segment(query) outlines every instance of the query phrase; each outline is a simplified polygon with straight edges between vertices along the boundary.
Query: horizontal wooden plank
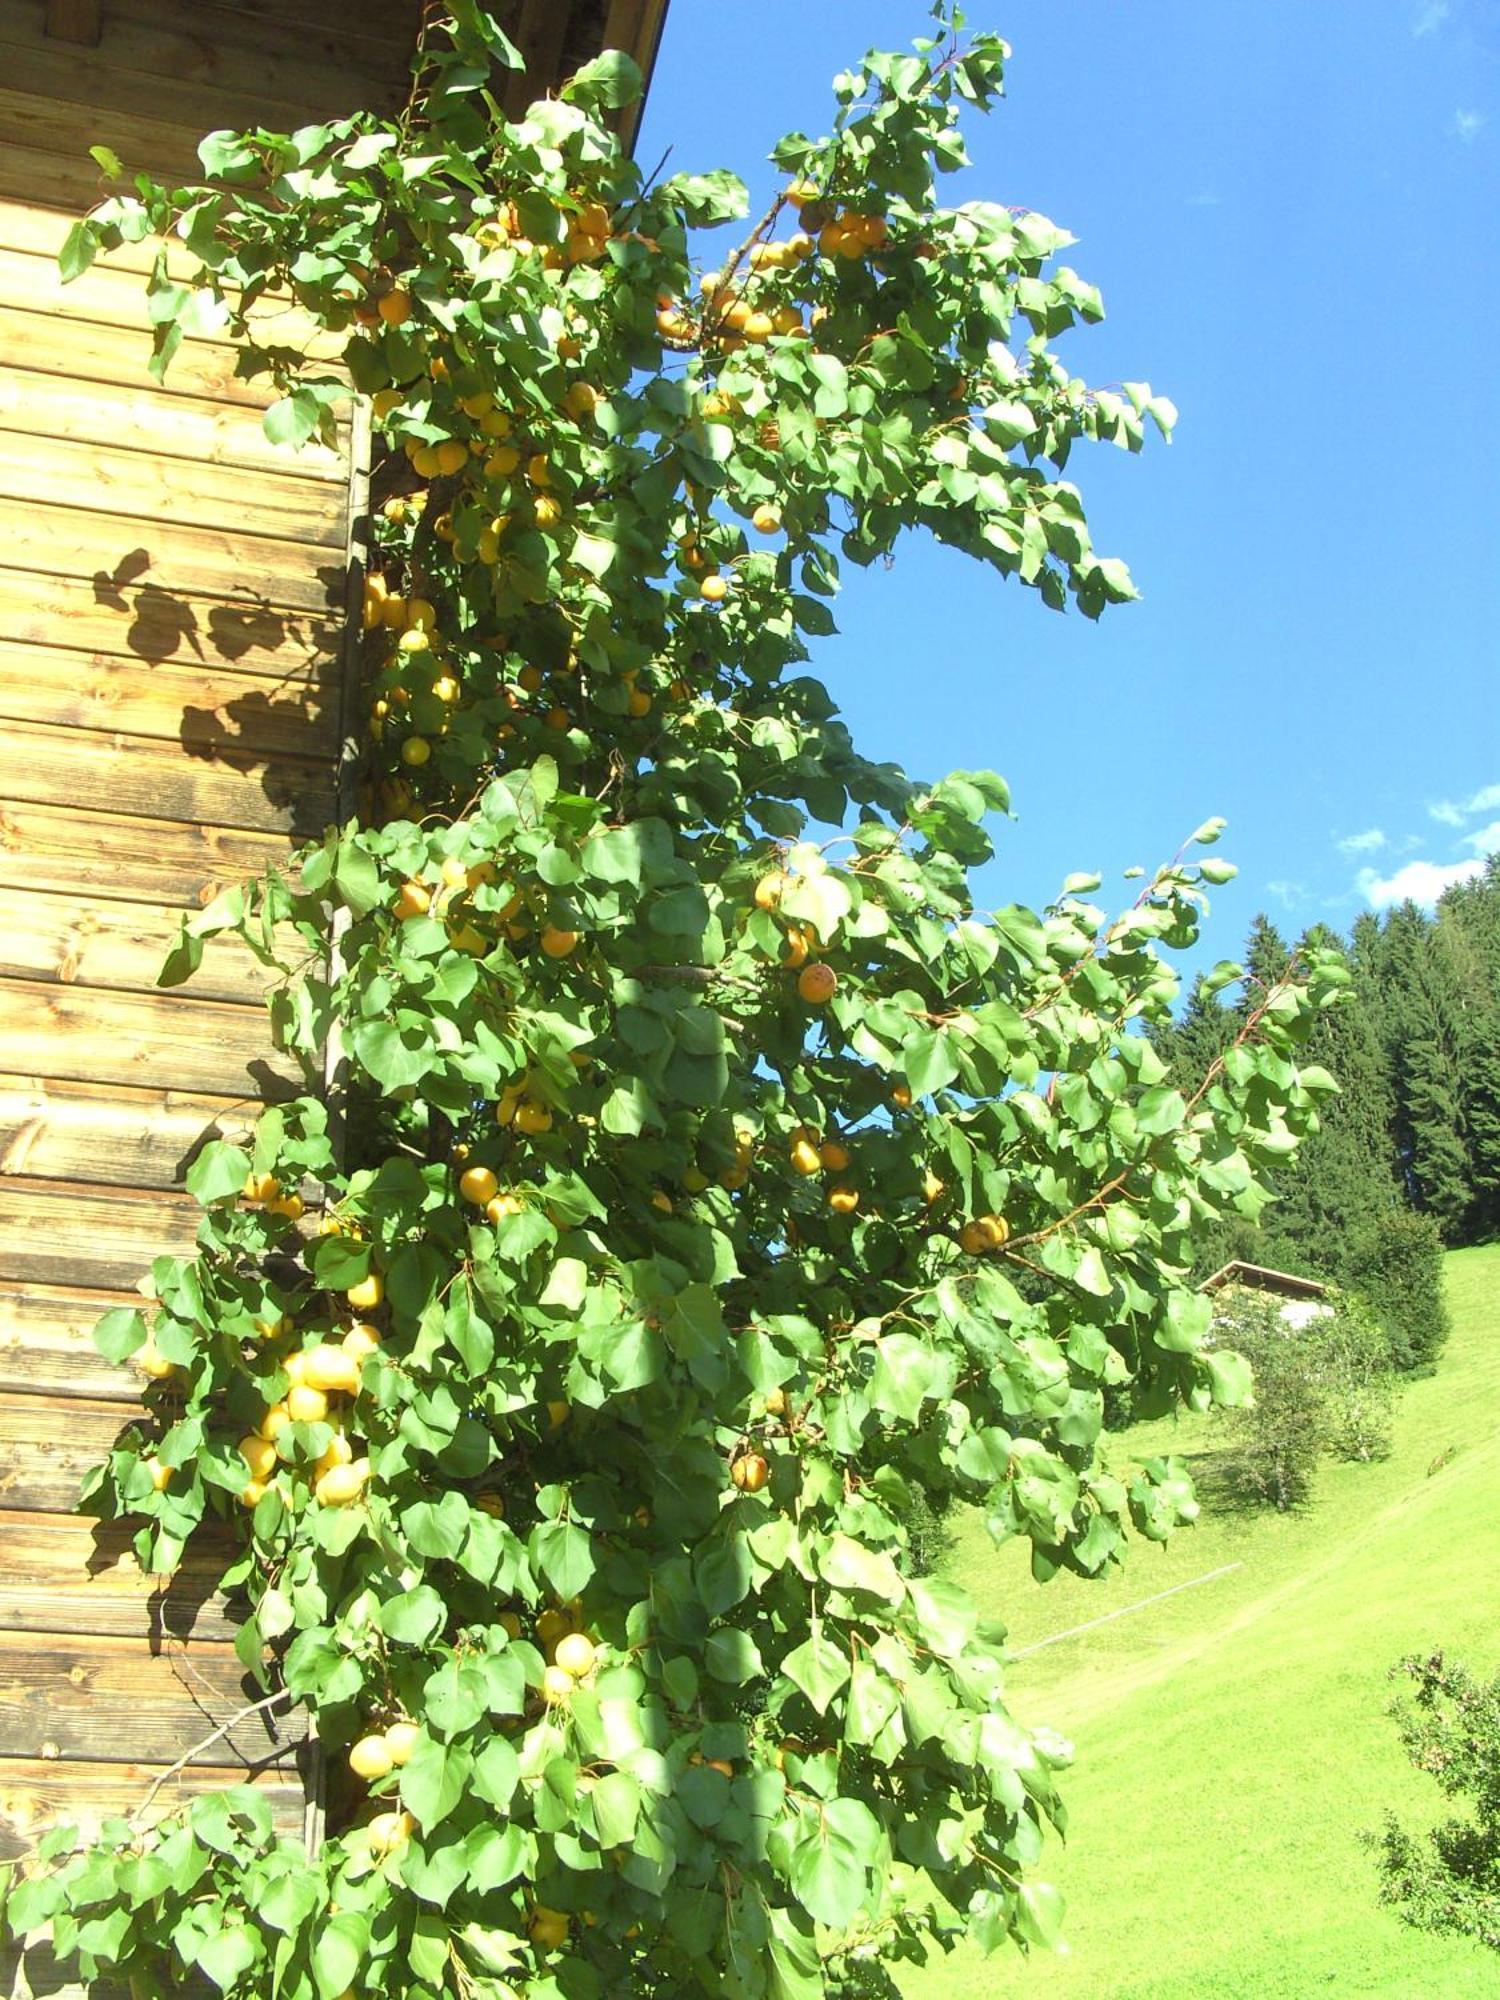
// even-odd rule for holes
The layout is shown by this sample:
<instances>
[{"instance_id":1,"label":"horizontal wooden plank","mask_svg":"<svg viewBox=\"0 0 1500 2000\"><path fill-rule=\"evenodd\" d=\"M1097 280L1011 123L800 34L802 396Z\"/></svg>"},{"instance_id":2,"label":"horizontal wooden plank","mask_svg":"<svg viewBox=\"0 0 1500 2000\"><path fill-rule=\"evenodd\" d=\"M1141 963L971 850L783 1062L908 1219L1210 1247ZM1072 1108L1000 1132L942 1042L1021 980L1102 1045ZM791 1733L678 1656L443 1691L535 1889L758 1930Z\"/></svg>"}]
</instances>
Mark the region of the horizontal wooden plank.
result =
<instances>
[{"instance_id":1,"label":"horizontal wooden plank","mask_svg":"<svg viewBox=\"0 0 1500 2000\"><path fill-rule=\"evenodd\" d=\"M0 1280L92 1288L127 1289L136 1284L156 1256L185 1253L193 1247L200 1210L188 1197L14 1178L0 1182ZM35 1502L16 1500L7 1504L31 1505Z\"/></svg>"},{"instance_id":2,"label":"horizontal wooden plank","mask_svg":"<svg viewBox=\"0 0 1500 2000\"><path fill-rule=\"evenodd\" d=\"M194 909L205 905L225 888L285 863L291 844L287 837L101 812L58 804L0 803L0 880L30 888L99 893L113 897Z\"/></svg>"},{"instance_id":3,"label":"horizontal wooden plank","mask_svg":"<svg viewBox=\"0 0 1500 2000\"><path fill-rule=\"evenodd\" d=\"M142 1303L138 1293L60 1285L24 1284L9 1280L0 1284L0 1391L40 1398L81 1397L134 1404L145 1380L132 1365L107 1362L94 1344L91 1331L105 1313L122 1307L138 1308Z\"/></svg>"},{"instance_id":4,"label":"horizontal wooden plank","mask_svg":"<svg viewBox=\"0 0 1500 2000\"><path fill-rule=\"evenodd\" d=\"M115 325L140 328L149 339L145 280L138 272L118 267L108 258L101 258L72 282L63 282L54 251L32 252L0 246L0 304L51 313L67 319L96 320ZM301 309L269 296L251 306L250 319L260 344L283 346L320 359L338 361L350 336L325 330ZM28 203L12 205L11 214L49 223L44 235L57 233L59 218ZM4 92L0 90L0 133L4 133ZM233 341L225 336L209 344L232 349ZM0 166L0 190L6 186Z\"/></svg>"},{"instance_id":5,"label":"horizontal wooden plank","mask_svg":"<svg viewBox=\"0 0 1500 2000\"><path fill-rule=\"evenodd\" d=\"M0 1758L0 1859L29 1849L49 1826L60 1822L93 1828L105 1817L131 1813L140 1805L157 1774L148 1765L132 1762ZM191 1765L164 1785L152 1805L152 1821L200 1793L247 1781L245 1769L221 1764ZM290 1760L284 1765L249 1775L262 1791L282 1832L295 1835L301 1830L305 1794Z\"/></svg>"},{"instance_id":6,"label":"horizontal wooden plank","mask_svg":"<svg viewBox=\"0 0 1500 2000\"><path fill-rule=\"evenodd\" d=\"M253 1101L175 1091L140 1090L116 1084L96 1086L70 1081L0 1078L0 1172L22 1173L40 1181L83 1182L130 1190L182 1190L188 1167L204 1145L220 1137L242 1141L253 1116Z\"/></svg>"},{"instance_id":7,"label":"horizontal wooden plank","mask_svg":"<svg viewBox=\"0 0 1500 2000\"><path fill-rule=\"evenodd\" d=\"M381 103L403 102L408 79L408 61L415 39L417 18L405 0L397 0L388 18L361 10L355 18L343 6L302 10L292 37L276 21L228 0L110 0L104 33L121 39L102 45L128 54L131 67L140 67L138 52L147 46L142 34L176 37L194 47L174 52L182 76L196 75L195 63L237 63L236 51L248 51L256 60L298 64L304 53L310 65L344 71L384 86L395 98L361 88L360 99L365 108L378 109ZM276 94L297 99L303 92L278 89Z\"/></svg>"},{"instance_id":8,"label":"horizontal wooden plank","mask_svg":"<svg viewBox=\"0 0 1500 2000\"><path fill-rule=\"evenodd\" d=\"M0 248L32 255L53 268L77 218L48 204L20 201L0 193ZM97 252L89 275L114 274L127 277L133 293L145 300L145 282L164 250L168 275L178 282L193 283L200 268L198 259L176 238L151 236ZM301 322L303 317L287 289L275 288L263 293L255 312L277 320L290 311ZM77 280L65 284L58 272L59 298L76 290ZM231 337L219 336L221 344Z\"/></svg>"},{"instance_id":9,"label":"horizontal wooden plank","mask_svg":"<svg viewBox=\"0 0 1500 2000\"><path fill-rule=\"evenodd\" d=\"M111 326L13 306L0 307L0 367L49 372L168 397L191 397L232 404L244 410L262 411L277 395L264 378L248 379L236 373L237 350L198 342L182 344L163 383L158 384L149 372L150 341L136 328Z\"/></svg>"},{"instance_id":10,"label":"horizontal wooden plank","mask_svg":"<svg viewBox=\"0 0 1500 2000\"><path fill-rule=\"evenodd\" d=\"M12 493L26 495L36 502L124 516L140 526L136 540L147 539L157 520L231 529L249 519L277 538L343 549L347 542L346 497L343 487L272 471L256 471L159 457L147 450L123 450L97 443L41 437L0 429L0 478Z\"/></svg>"},{"instance_id":11,"label":"horizontal wooden plank","mask_svg":"<svg viewBox=\"0 0 1500 2000\"><path fill-rule=\"evenodd\" d=\"M343 453L314 442L299 450L271 443L264 434L260 412L239 405L83 380L62 373L11 368L0 374L0 428L32 435L150 452L163 459L184 459L344 484L349 476Z\"/></svg>"},{"instance_id":12,"label":"horizontal wooden plank","mask_svg":"<svg viewBox=\"0 0 1500 2000\"><path fill-rule=\"evenodd\" d=\"M64 1420L60 1420L58 1402L35 1394L0 1392L0 1506L13 1510L71 1515L75 1512L83 1479L90 1469L103 1461L133 1415L139 1414L138 1406L120 1401L69 1397Z\"/></svg>"},{"instance_id":13,"label":"horizontal wooden plank","mask_svg":"<svg viewBox=\"0 0 1500 2000\"><path fill-rule=\"evenodd\" d=\"M0 196L51 208L74 219L103 199L112 191L98 165L84 153L61 155L36 145L7 140L0 148Z\"/></svg>"},{"instance_id":14,"label":"horizontal wooden plank","mask_svg":"<svg viewBox=\"0 0 1500 2000\"><path fill-rule=\"evenodd\" d=\"M238 1621L218 1585L237 1548L230 1536L196 1538L180 1569L167 1579L143 1572L131 1548L132 1532L127 1523L101 1523L85 1518L0 1511L0 1630L104 1635L145 1641L172 1638L232 1642Z\"/></svg>"},{"instance_id":15,"label":"horizontal wooden plank","mask_svg":"<svg viewBox=\"0 0 1500 2000\"><path fill-rule=\"evenodd\" d=\"M180 913L134 903L0 887L0 976L32 978L64 985L155 993L158 972L178 936ZM238 938L226 936L206 941L202 966L185 987L162 990L162 996L170 1005L179 995L260 1005L267 982L267 970ZM288 933L283 946L305 957L307 949Z\"/></svg>"},{"instance_id":16,"label":"horizontal wooden plank","mask_svg":"<svg viewBox=\"0 0 1500 2000\"><path fill-rule=\"evenodd\" d=\"M284 679L111 657L62 645L20 644L0 638L0 718L158 739L177 743L190 758L227 752L284 753L332 760L339 745L339 706L326 655L319 680L295 672ZM5 598L0 572L0 606ZM57 638L73 637L63 628Z\"/></svg>"},{"instance_id":17,"label":"horizontal wooden plank","mask_svg":"<svg viewBox=\"0 0 1500 2000\"><path fill-rule=\"evenodd\" d=\"M25 5L0 12L0 41L7 80L39 97L131 114L147 103L154 119L167 120L196 132L254 125L281 131L363 109L362 100L373 95L390 106L395 90L312 61L300 65L296 46L286 37L261 50L215 50L202 38L132 32L105 10L102 39L86 61L42 37L42 0L27 0Z\"/></svg>"},{"instance_id":18,"label":"horizontal wooden plank","mask_svg":"<svg viewBox=\"0 0 1500 2000\"><path fill-rule=\"evenodd\" d=\"M212 16L231 11L258 22L277 23L274 33L285 35L287 22L299 28L308 17L309 9L303 0L247 0L185 0L192 13ZM409 0L370 0L359 9L358 32L367 37L384 39L397 49L409 49L415 41L416 26ZM324 26L330 19L341 26L342 17L338 9L323 7L314 16ZM558 4L571 5L574 0L558 0Z\"/></svg>"},{"instance_id":19,"label":"horizontal wooden plank","mask_svg":"<svg viewBox=\"0 0 1500 2000\"><path fill-rule=\"evenodd\" d=\"M256 650L276 653L289 637L310 646L333 647L342 621L348 566L346 552L260 535L247 528L211 529L161 521L140 522L83 509L45 506L0 496L0 583L23 598L5 613L6 637L39 637L36 621L18 625L31 576L70 576L87 583L98 606L110 614L107 633L74 642L102 650L134 652L145 658L165 658L181 651L198 658L240 659ZM173 600L200 596L216 600L207 610ZM294 611L309 614L299 624L282 614ZM127 620L138 629L119 636Z\"/></svg>"},{"instance_id":20,"label":"horizontal wooden plank","mask_svg":"<svg viewBox=\"0 0 1500 2000\"><path fill-rule=\"evenodd\" d=\"M154 995L50 985L23 979L0 979L0 1044L23 1075L84 1082L103 1088L116 1083L237 1098L254 1094L256 1084L289 1080L298 1073L289 1058L272 1050L263 1009L174 995Z\"/></svg>"},{"instance_id":21,"label":"horizontal wooden plank","mask_svg":"<svg viewBox=\"0 0 1500 2000\"><path fill-rule=\"evenodd\" d=\"M228 1647L219 1644L167 1642L158 1653L129 1638L0 1632L0 1755L98 1762L168 1763L194 1749L216 1726L230 1720L261 1694ZM252 1766L281 1760L294 1769L295 1746L305 1737L305 1716L272 1711L247 1718L201 1758L220 1766L230 1759Z\"/></svg>"},{"instance_id":22,"label":"horizontal wooden plank","mask_svg":"<svg viewBox=\"0 0 1500 2000\"><path fill-rule=\"evenodd\" d=\"M334 817L330 767L312 760L226 751L187 757L180 747L144 739L18 723L7 724L7 758L0 766L0 798L33 803L80 798L105 798L119 811L205 825L315 835Z\"/></svg>"},{"instance_id":23,"label":"horizontal wooden plank","mask_svg":"<svg viewBox=\"0 0 1500 2000\"><path fill-rule=\"evenodd\" d=\"M15 191L9 172L11 144L67 159L86 160L90 145L110 146L131 173L143 169L161 177L186 181L202 177L195 150L197 133L174 123L127 112L83 104L63 104L29 95L24 89L0 88L0 135L7 143L0 145L0 190Z\"/></svg>"},{"instance_id":24,"label":"horizontal wooden plank","mask_svg":"<svg viewBox=\"0 0 1500 2000\"><path fill-rule=\"evenodd\" d=\"M134 1189L180 1189L188 1166L204 1144L220 1136L242 1142L253 1121L257 1100L192 1093L177 1089L153 1090L0 1075L0 1173L23 1174L36 1179L94 1183Z\"/></svg>"}]
</instances>

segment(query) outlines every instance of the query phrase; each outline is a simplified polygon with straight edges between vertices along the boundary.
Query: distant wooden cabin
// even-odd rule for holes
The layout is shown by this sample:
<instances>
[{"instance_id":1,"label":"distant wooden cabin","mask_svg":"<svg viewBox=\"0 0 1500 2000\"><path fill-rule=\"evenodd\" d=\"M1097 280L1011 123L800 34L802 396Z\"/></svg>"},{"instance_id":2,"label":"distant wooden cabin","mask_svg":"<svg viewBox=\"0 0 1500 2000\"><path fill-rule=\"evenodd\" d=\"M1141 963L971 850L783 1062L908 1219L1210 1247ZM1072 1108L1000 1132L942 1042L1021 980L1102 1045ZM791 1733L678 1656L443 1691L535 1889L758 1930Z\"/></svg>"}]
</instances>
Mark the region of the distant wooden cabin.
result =
<instances>
[{"instance_id":1,"label":"distant wooden cabin","mask_svg":"<svg viewBox=\"0 0 1500 2000\"><path fill-rule=\"evenodd\" d=\"M1199 1286L1201 1292L1213 1295L1224 1305L1232 1304L1236 1297L1259 1295L1281 1300L1281 1318L1291 1326L1300 1327L1332 1310L1327 1301L1328 1286L1318 1281L1237 1260L1224 1265Z\"/></svg>"},{"instance_id":2,"label":"distant wooden cabin","mask_svg":"<svg viewBox=\"0 0 1500 2000\"><path fill-rule=\"evenodd\" d=\"M332 821L346 781L368 428L357 414L330 448L283 452L262 436L263 387L237 379L230 344L187 340L161 387L147 373L146 246L126 247L64 287L55 260L69 224L103 193L89 145L167 177L199 178L195 142L207 130L255 124L284 130L363 107L392 112L405 99L421 6L410 0L0 0L0 804L0 1854L26 1848L49 1820L133 1807L153 1778L244 1702L227 1613L192 1569L164 1596L117 1539L73 1514L79 1482L135 1409L133 1379L96 1357L89 1330L100 1312L126 1300L153 1257L191 1244L197 1211L181 1190L185 1163L208 1135L242 1131L262 1087L288 1075L267 1038L253 961L219 949L188 989L162 993L153 984L179 919ZM649 71L666 0L516 0L509 28L531 65L505 92L516 109L605 46L628 48ZM278 1735L257 1721L206 1753L161 1793L161 1803L256 1772L285 1828L310 1827L314 1799L293 1726Z\"/></svg>"}]
</instances>

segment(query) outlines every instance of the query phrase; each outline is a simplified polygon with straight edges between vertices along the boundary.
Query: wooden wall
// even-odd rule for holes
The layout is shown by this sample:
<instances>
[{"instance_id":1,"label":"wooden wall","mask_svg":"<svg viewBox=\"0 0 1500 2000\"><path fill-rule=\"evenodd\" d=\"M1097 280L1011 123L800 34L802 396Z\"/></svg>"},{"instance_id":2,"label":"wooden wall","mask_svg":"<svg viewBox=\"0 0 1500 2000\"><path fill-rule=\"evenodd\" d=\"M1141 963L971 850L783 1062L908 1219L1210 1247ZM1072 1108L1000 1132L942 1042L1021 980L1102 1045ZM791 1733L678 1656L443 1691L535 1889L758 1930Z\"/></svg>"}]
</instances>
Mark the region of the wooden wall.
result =
<instances>
[{"instance_id":1,"label":"wooden wall","mask_svg":"<svg viewBox=\"0 0 1500 2000\"><path fill-rule=\"evenodd\" d=\"M287 1074L267 1040L254 962L216 949L189 988L165 994L153 984L180 917L334 818L353 502L364 470L349 445L289 455L263 439L261 389L235 379L231 346L187 342L161 388L150 380L143 280L150 251L124 250L65 288L54 261L68 223L102 192L87 145L108 143L130 167L189 177L202 132L256 121L282 129L357 107L400 104L417 12L406 0L362 0L358 9L307 0L104 0L93 44L48 35L48 0L0 0L0 1037L0 1852L22 1850L55 1812L87 1818L136 1806L152 1779L251 1699L201 1560L164 1593L134 1565L125 1538L72 1515L79 1480L135 1411L133 1379L96 1356L88 1332L98 1313L125 1298L156 1254L191 1243L195 1209L180 1191L184 1166L204 1137L242 1127L259 1086ZM159 1803L257 1771L287 1829L302 1829L307 1801L290 1727L279 1735L256 1717L170 1782ZM88 34L90 8L72 5L53 24Z\"/></svg>"},{"instance_id":2,"label":"wooden wall","mask_svg":"<svg viewBox=\"0 0 1500 2000\"><path fill-rule=\"evenodd\" d=\"M261 1094L290 1080L266 1037L254 961L216 944L188 988L163 993L154 982L181 915L278 859L334 817L352 689L352 550L364 477L362 424L329 449L287 454L263 439L264 392L236 378L231 345L186 341L160 387L149 376L144 284L151 246L123 249L64 287L55 260L69 223L105 192L86 148L106 144L132 169L192 179L202 132L257 122L281 130L359 107L393 110L404 98L419 0L0 0L0 1856L23 1851L55 1814L84 1821L138 1804L153 1778L251 1698L230 1645L233 1627L200 1559L167 1592L135 1567L125 1538L73 1514L80 1478L139 1410L134 1379L94 1353L91 1324L132 1290L154 1256L191 1244L197 1210L181 1191L186 1164L208 1136L242 1131ZM531 93L606 43L630 47L648 70L666 0L515 0L513 27L532 62ZM279 1736L258 1718L198 1757L162 1791L159 1805L255 1772L288 1830L303 1827L309 1808L292 1723ZM62 1994L43 1961L18 1973Z\"/></svg>"}]
</instances>

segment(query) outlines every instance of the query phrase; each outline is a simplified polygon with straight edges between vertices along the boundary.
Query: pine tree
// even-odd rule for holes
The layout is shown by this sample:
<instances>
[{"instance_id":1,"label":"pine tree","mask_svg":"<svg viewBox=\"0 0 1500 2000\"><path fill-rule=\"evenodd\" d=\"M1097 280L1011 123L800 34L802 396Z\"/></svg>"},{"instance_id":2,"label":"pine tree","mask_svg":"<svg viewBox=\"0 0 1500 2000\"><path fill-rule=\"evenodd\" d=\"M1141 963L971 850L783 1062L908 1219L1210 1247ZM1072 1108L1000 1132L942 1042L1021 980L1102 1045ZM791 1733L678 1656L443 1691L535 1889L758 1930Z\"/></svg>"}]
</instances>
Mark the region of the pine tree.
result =
<instances>
[{"instance_id":1,"label":"pine tree","mask_svg":"<svg viewBox=\"0 0 1500 2000\"><path fill-rule=\"evenodd\" d=\"M1434 1216L1447 1241L1462 1240L1464 1221L1473 1201L1464 1112L1463 1061L1463 993L1452 961L1436 949L1435 923L1409 901L1390 913L1383 933L1382 976L1387 1024L1387 1045L1395 1087L1395 1131L1398 1166L1411 1205Z\"/></svg>"},{"instance_id":2,"label":"pine tree","mask_svg":"<svg viewBox=\"0 0 1500 2000\"><path fill-rule=\"evenodd\" d=\"M1402 1198L1390 1140L1394 1100L1378 1019L1367 992L1356 979L1339 1007L1326 1011L1310 1038L1306 1056L1331 1071L1340 1092L1321 1112L1322 1128L1306 1142L1295 1163L1280 1177L1277 1203L1266 1215L1264 1230L1268 1261L1287 1264L1316 1276L1348 1281L1350 1245L1361 1230L1397 1206ZM1321 926L1299 941L1299 953L1341 943Z\"/></svg>"},{"instance_id":3,"label":"pine tree","mask_svg":"<svg viewBox=\"0 0 1500 2000\"><path fill-rule=\"evenodd\" d=\"M1500 856L1491 856L1482 875L1447 892L1439 905L1436 930L1463 993L1463 1109L1469 1164L1471 1201L1465 1231L1468 1240L1487 1240L1500 1233Z\"/></svg>"},{"instance_id":4,"label":"pine tree","mask_svg":"<svg viewBox=\"0 0 1500 2000\"><path fill-rule=\"evenodd\" d=\"M1239 1012L1243 1017L1253 1012L1263 995L1283 977L1291 959L1290 949L1272 921L1263 913L1258 913L1252 920L1243 957L1246 975L1239 1002Z\"/></svg>"}]
</instances>

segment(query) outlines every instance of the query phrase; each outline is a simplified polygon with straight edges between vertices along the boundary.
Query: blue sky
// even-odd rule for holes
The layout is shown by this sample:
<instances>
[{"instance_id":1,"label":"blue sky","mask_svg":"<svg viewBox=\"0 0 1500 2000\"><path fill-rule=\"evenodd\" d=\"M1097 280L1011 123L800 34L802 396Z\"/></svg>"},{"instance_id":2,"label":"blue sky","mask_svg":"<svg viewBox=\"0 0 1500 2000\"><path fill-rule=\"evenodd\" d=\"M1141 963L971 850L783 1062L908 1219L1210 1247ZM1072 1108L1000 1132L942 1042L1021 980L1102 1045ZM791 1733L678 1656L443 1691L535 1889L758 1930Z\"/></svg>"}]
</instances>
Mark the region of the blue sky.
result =
<instances>
[{"instance_id":1,"label":"blue sky","mask_svg":"<svg viewBox=\"0 0 1500 2000\"><path fill-rule=\"evenodd\" d=\"M1007 775L1018 813L981 888L989 901L1045 901L1070 869L1153 865L1209 813L1224 813L1241 880L1216 896L1211 955L1232 955L1258 906L1291 932L1316 919L1337 925L1404 892L1426 897L1500 839L1500 0L996 0L969 13L1013 44L1006 102L970 129L974 166L952 188L1038 209L1081 239L1066 259L1103 290L1109 318L1063 342L1070 367L1096 384L1145 377L1180 406L1177 440L1134 458L1099 446L1069 465L1088 502L1098 549L1129 561L1144 601L1108 612L1100 624L1047 612L1031 593L914 540L889 574L854 573L816 660L865 751L927 777L982 763ZM638 152L649 167L670 144L673 169L726 164L768 189L767 145L786 128L827 129L830 77L868 46L902 47L926 25L920 0L673 0Z\"/></svg>"}]
</instances>

